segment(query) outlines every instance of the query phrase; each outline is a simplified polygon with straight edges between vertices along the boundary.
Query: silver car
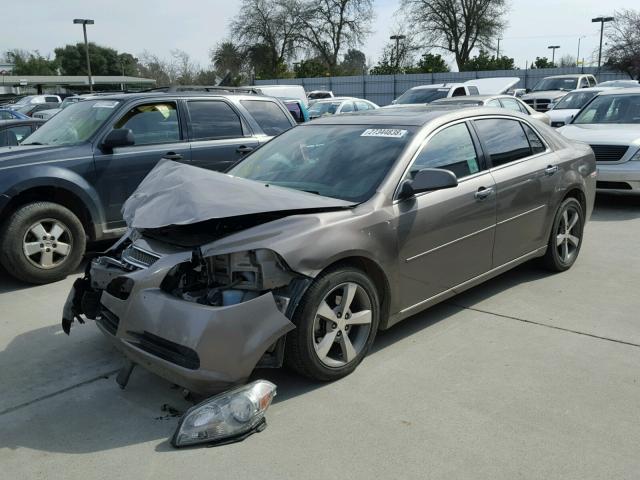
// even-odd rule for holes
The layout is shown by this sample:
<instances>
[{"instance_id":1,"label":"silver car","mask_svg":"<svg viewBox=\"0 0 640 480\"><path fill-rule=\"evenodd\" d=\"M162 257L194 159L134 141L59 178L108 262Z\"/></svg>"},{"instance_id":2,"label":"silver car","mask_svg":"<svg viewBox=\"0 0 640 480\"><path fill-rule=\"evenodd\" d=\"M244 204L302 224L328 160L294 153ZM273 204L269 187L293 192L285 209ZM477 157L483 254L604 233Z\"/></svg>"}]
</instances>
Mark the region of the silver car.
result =
<instances>
[{"instance_id":1,"label":"silver car","mask_svg":"<svg viewBox=\"0 0 640 480\"><path fill-rule=\"evenodd\" d=\"M484 106L498 108L504 108L528 115L550 126L551 121L548 114L536 111L521 100L511 95L504 95L477 95L462 97L455 97L440 99L431 103L435 105L455 105L471 107L474 106Z\"/></svg>"},{"instance_id":2,"label":"silver car","mask_svg":"<svg viewBox=\"0 0 640 480\"><path fill-rule=\"evenodd\" d=\"M311 119L327 116L344 114L345 113L351 113L378 109L379 106L367 100L353 97L333 97L333 98L318 100L313 103L309 109L309 115Z\"/></svg>"},{"instance_id":3,"label":"silver car","mask_svg":"<svg viewBox=\"0 0 640 480\"><path fill-rule=\"evenodd\" d=\"M211 393L245 381L256 366L278 367L284 363L304 375L325 382L352 373L368 352L378 331L537 256L554 272L571 268L580 251L584 226L592 211L595 191L595 159L589 146L567 140L553 130L523 114L492 108L451 109L417 107L322 118L293 128L254 151L225 174L168 161L160 163L140 185L122 209L130 231L107 253L91 262L85 277L77 280L65 306L63 328L68 333L74 319L94 318L101 331L133 362L195 392Z\"/></svg>"},{"instance_id":4,"label":"silver car","mask_svg":"<svg viewBox=\"0 0 640 480\"><path fill-rule=\"evenodd\" d=\"M604 91L600 93L578 113L571 123L557 130L567 138L588 143L594 151L597 163L597 187L599 191L628 194L640 194L640 88L624 88Z\"/></svg>"}]
</instances>

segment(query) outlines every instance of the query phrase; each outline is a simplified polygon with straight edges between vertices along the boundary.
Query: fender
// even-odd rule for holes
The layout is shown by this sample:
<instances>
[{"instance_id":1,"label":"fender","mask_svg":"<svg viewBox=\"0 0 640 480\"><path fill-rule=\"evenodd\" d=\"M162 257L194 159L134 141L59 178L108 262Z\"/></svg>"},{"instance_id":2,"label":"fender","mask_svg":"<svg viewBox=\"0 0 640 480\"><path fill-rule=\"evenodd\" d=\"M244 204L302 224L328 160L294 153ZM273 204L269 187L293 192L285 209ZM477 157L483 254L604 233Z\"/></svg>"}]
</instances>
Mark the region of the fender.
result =
<instances>
[{"instance_id":1,"label":"fender","mask_svg":"<svg viewBox=\"0 0 640 480\"><path fill-rule=\"evenodd\" d=\"M92 236L96 238L100 238L105 220L105 214L98 193L82 174L69 169L50 164L35 164L25 168L18 168L12 169L11 175L0 179L0 192L11 198L15 197L30 189L40 187L53 187L68 191L78 197L83 203L89 214L93 229ZM93 175L93 162L86 162L86 166L81 173L88 175Z\"/></svg>"}]
</instances>

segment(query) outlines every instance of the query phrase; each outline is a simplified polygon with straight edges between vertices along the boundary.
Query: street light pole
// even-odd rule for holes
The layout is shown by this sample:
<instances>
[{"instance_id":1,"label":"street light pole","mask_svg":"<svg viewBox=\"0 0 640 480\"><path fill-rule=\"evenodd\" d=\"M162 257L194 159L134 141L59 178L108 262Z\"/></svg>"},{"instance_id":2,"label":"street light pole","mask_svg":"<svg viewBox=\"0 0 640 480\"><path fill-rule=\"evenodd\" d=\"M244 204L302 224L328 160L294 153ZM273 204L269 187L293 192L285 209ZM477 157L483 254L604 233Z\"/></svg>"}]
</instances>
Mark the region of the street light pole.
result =
<instances>
[{"instance_id":1,"label":"street light pole","mask_svg":"<svg viewBox=\"0 0 640 480\"><path fill-rule=\"evenodd\" d=\"M576 58L576 66L578 66L580 62L580 51L581 39L586 38L586 36L580 36L578 39L578 48Z\"/></svg>"},{"instance_id":2,"label":"street light pole","mask_svg":"<svg viewBox=\"0 0 640 480\"><path fill-rule=\"evenodd\" d=\"M396 44L396 67L399 68L399 60L400 62L399 55L399 44L400 40L402 40L406 38L406 36L404 35L393 35L389 37L391 40L395 40Z\"/></svg>"},{"instance_id":3,"label":"street light pole","mask_svg":"<svg viewBox=\"0 0 640 480\"><path fill-rule=\"evenodd\" d=\"M614 21L614 17L597 17L592 19L592 23L601 23L600 41L599 45L598 68L598 73L599 73L601 65L602 49L603 37L604 23Z\"/></svg>"},{"instance_id":4,"label":"street light pole","mask_svg":"<svg viewBox=\"0 0 640 480\"><path fill-rule=\"evenodd\" d=\"M90 92L93 92L93 86L91 70L88 43L87 36L86 25L90 25L94 24L94 20L90 19L74 19L73 22L75 24L82 24L83 28L84 39L86 58L89 87Z\"/></svg>"},{"instance_id":5,"label":"street light pole","mask_svg":"<svg viewBox=\"0 0 640 480\"><path fill-rule=\"evenodd\" d=\"M558 45L552 45L547 47L549 48L547 49L552 49L552 63L554 66L555 68L555 50L560 48L560 46Z\"/></svg>"}]
</instances>

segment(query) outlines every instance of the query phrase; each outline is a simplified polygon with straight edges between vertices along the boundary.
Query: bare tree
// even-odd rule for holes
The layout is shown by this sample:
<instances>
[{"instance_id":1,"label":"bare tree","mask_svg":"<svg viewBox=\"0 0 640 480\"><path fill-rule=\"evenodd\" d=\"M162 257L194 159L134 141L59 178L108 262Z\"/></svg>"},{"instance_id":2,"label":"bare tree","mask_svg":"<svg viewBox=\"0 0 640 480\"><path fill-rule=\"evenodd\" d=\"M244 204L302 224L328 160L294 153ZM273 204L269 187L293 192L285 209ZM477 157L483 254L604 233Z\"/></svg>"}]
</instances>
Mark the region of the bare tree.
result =
<instances>
[{"instance_id":1,"label":"bare tree","mask_svg":"<svg viewBox=\"0 0 640 480\"><path fill-rule=\"evenodd\" d=\"M640 80L640 11L625 9L620 11L615 11L615 21L610 24L607 28L607 39L608 47L605 53L608 64L626 72L633 78Z\"/></svg>"},{"instance_id":2,"label":"bare tree","mask_svg":"<svg viewBox=\"0 0 640 480\"><path fill-rule=\"evenodd\" d=\"M300 18L303 26L303 43L320 57L327 65L331 72L335 72L338 62L340 53L347 47L356 47L362 44L363 39L370 33L370 25L374 15L372 0L306 0L302 6Z\"/></svg>"},{"instance_id":3,"label":"bare tree","mask_svg":"<svg viewBox=\"0 0 640 480\"><path fill-rule=\"evenodd\" d=\"M271 75L277 75L282 68L295 52L300 36L301 0L242 0L239 14L231 23L232 36L242 45L244 50L248 51L259 46L261 51L268 54L268 59L264 59L269 66Z\"/></svg>"},{"instance_id":4,"label":"bare tree","mask_svg":"<svg viewBox=\"0 0 640 480\"><path fill-rule=\"evenodd\" d=\"M177 49L170 51L173 60L171 64L174 66L177 78L175 80L178 84L185 85L194 84L198 75L202 70L198 64L192 60L190 56L187 52Z\"/></svg>"},{"instance_id":5,"label":"bare tree","mask_svg":"<svg viewBox=\"0 0 640 480\"><path fill-rule=\"evenodd\" d=\"M401 0L401 10L405 12L407 23L412 24L428 48L440 48L453 54L459 69L463 70L465 64L469 59L474 48L482 47L489 50L496 50L492 42L506 26L504 16L507 10L506 0Z\"/></svg>"},{"instance_id":6,"label":"bare tree","mask_svg":"<svg viewBox=\"0 0 640 480\"><path fill-rule=\"evenodd\" d=\"M141 76L156 80L156 85L160 86L167 85L171 85L176 82L178 75L175 62L162 59L156 55L144 50L144 52L138 56L138 69Z\"/></svg>"}]
</instances>

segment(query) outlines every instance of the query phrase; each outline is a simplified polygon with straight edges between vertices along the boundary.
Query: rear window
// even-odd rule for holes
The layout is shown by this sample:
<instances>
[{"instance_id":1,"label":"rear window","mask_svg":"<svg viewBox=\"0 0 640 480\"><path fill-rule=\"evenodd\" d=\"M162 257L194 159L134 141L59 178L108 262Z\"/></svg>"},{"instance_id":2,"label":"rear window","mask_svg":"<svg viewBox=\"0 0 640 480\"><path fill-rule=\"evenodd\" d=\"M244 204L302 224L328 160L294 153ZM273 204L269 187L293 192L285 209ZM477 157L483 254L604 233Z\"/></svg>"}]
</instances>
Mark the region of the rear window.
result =
<instances>
[{"instance_id":1,"label":"rear window","mask_svg":"<svg viewBox=\"0 0 640 480\"><path fill-rule=\"evenodd\" d=\"M276 103L270 101L250 100L244 100L239 103L246 108L256 121L265 134L271 136L275 136L287 130L292 126L285 113Z\"/></svg>"}]
</instances>

